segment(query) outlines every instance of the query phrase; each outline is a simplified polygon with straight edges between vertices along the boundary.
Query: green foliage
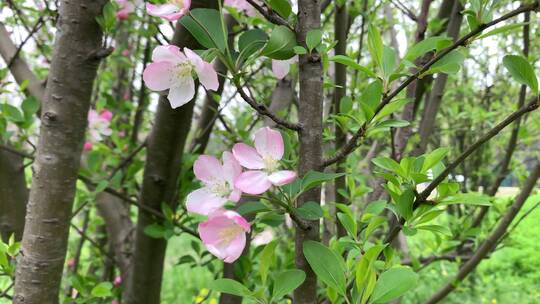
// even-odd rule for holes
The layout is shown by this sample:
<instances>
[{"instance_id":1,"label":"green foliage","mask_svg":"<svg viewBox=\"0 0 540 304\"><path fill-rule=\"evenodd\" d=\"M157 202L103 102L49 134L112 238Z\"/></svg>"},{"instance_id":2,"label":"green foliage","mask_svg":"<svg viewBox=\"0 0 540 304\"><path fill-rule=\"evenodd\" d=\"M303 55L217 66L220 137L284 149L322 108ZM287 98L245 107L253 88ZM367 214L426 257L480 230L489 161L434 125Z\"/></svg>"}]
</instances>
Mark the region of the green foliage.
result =
<instances>
[{"instance_id":1,"label":"green foliage","mask_svg":"<svg viewBox=\"0 0 540 304\"><path fill-rule=\"evenodd\" d=\"M227 29L223 27L223 23L221 21L221 16L219 12L213 9L198 8L190 11L189 15L186 15L180 19L180 23L190 32L201 45L208 49L215 48L223 52L227 49Z\"/></svg>"},{"instance_id":2,"label":"green foliage","mask_svg":"<svg viewBox=\"0 0 540 304\"><path fill-rule=\"evenodd\" d=\"M346 284L345 277L345 266L343 261L339 255L327 247L318 242L312 241L306 241L303 245L303 252L309 264L319 279L327 285L335 290L342 295L345 295Z\"/></svg>"},{"instance_id":3,"label":"green foliage","mask_svg":"<svg viewBox=\"0 0 540 304\"><path fill-rule=\"evenodd\" d=\"M295 35L291 30L284 26L276 26L272 31L269 39L267 43L263 49L261 53L263 55L273 59L283 60L288 59L295 55L293 49L296 45L296 39Z\"/></svg>"},{"instance_id":4,"label":"green foliage","mask_svg":"<svg viewBox=\"0 0 540 304\"><path fill-rule=\"evenodd\" d=\"M503 64L507 69L515 80L522 84L529 86L533 91L534 93L538 95L539 91L537 78L535 74L532 66L524 57L515 55L506 55L503 59Z\"/></svg>"}]
</instances>

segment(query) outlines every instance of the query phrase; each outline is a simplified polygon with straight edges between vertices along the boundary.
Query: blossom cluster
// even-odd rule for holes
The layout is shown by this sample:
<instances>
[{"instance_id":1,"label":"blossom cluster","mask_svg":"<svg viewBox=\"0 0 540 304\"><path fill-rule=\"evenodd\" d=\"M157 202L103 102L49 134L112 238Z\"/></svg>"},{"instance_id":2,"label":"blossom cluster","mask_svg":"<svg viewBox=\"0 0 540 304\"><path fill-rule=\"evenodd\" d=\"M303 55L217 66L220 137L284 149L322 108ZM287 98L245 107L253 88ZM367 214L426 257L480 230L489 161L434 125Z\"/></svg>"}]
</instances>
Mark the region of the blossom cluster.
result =
<instances>
[{"instance_id":1,"label":"blossom cluster","mask_svg":"<svg viewBox=\"0 0 540 304\"><path fill-rule=\"evenodd\" d=\"M110 124L113 115L110 111L105 109L98 113L98 112L92 109L88 113L88 128L89 136L88 140L84 143L84 151L91 151L94 144L102 140L104 136L110 136L112 133L112 129L110 128Z\"/></svg>"},{"instance_id":2,"label":"blossom cluster","mask_svg":"<svg viewBox=\"0 0 540 304\"><path fill-rule=\"evenodd\" d=\"M239 202L242 193L258 195L268 191L272 185L279 186L292 182L296 177L296 172L287 170L280 170L279 162L282 158L284 153L284 146L283 139L279 131L264 127L255 132L254 148L243 143L236 143L231 152L227 151L223 153L221 163L217 158L207 155L202 155L195 161L193 169L196 178L202 182L204 186L192 192L187 196L186 205L188 212L208 216L207 220L199 224L198 230L202 241L210 252L225 262L230 263L239 258L246 244L246 232L250 232L250 224L239 213L223 208L227 202ZM243 171L243 167L248 170Z\"/></svg>"}]
</instances>

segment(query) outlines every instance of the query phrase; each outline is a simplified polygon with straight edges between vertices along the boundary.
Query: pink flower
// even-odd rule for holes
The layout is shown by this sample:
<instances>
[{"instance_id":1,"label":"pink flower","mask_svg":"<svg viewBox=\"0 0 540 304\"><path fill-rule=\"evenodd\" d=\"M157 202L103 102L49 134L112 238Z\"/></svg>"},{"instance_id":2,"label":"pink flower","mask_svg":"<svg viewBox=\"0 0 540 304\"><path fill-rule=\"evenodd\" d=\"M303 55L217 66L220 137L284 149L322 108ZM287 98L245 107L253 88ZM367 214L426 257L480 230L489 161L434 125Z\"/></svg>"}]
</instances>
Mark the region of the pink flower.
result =
<instances>
[{"instance_id":1,"label":"pink flower","mask_svg":"<svg viewBox=\"0 0 540 304\"><path fill-rule=\"evenodd\" d=\"M286 60L272 60L272 70L274 74L277 79L282 79L289 73L290 69L290 65L298 61L298 58L299 57L295 56L291 58Z\"/></svg>"},{"instance_id":2,"label":"pink flower","mask_svg":"<svg viewBox=\"0 0 540 304\"><path fill-rule=\"evenodd\" d=\"M92 150L93 146L93 144L89 142L85 142L83 148L84 151L88 151L87 152Z\"/></svg>"},{"instance_id":3,"label":"pink flower","mask_svg":"<svg viewBox=\"0 0 540 304\"><path fill-rule=\"evenodd\" d=\"M255 8L249 4L246 0L225 0L223 5L233 7L238 11L240 12L244 11L248 16L254 16L256 12Z\"/></svg>"},{"instance_id":4,"label":"pink flower","mask_svg":"<svg viewBox=\"0 0 540 304\"><path fill-rule=\"evenodd\" d=\"M220 209L211 214L208 220L199 224L198 229L199 234L208 251L220 259L227 263L231 263L238 259L243 252L246 242L246 232L250 232L250 224L244 218L234 211Z\"/></svg>"},{"instance_id":5,"label":"pink flower","mask_svg":"<svg viewBox=\"0 0 540 304\"><path fill-rule=\"evenodd\" d=\"M110 136L112 133L112 129L108 126L110 126L110 122L112 118L112 114L109 110L104 110L99 114L94 110L90 110L88 114L88 118L89 126L88 126L90 137L90 142L97 142L102 140L102 136Z\"/></svg>"},{"instance_id":6,"label":"pink flower","mask_svg":"<svg viewBox=\"0 0 540 304\"><path fill-rule=\"evenodd\" d=\"M119 287L122 283L122 281L123 281L121 276L116 276L113 282L113 284L115 287Z\"/></svg>"},{"instance_id":7,"label":"pink flower","mask_svg":"<svg viewBox=\"0 0 540 304\"><path fill-rule=\"evenodd\" d=\"M169 21L176 21L188 12L190 8L191 4L191 0L169 0L168 3L161 5L155 5L148 3L146 5L146 9L148 14L152 16L160 17Z\"/></svg>"},{"instance_id":8,"label":"pink flower","mask_svg":"<svg viewBox=\"0 0 540 304\"><path fill-rule=\"evenodd\" d=\"M227 201L238 202L241 196L241 191L234 186L235 181L242 171L240 164L236 160L230 152L224 152L222 156L222 165L214 156L202 155L195 161L193 169L195 175L205 186L192 192L187 197L186 201L187 211L203 215L208 215L224 206Z\"/></svg>"},{"instance_id":9,"label":"pink flower","mask_svg":"<svg viewBox=\"0 0 540 304\"><path fill-rule=\"evenodd\" d=\"M124 49L121 54L123 55L121 56L128 57L130 56L130 52L129 49Z\"/></svg>"},{"instance_id":10,"label":"pink flower","mask_svg":"<svg viewBox=\"0 0 540 304\"><path fill-rule=\"evenodd\" d=\"M157 91L162 91L169 88L168 99L173 109L188 103L194 96L195 92L195 83L193 77L194 71L203 85L207 90L217 90L219 85L217 74L213 67L210 63L204 61L194 52L186 47L183 54L179 48L173 45L166 46L159 46L154 49L152 57L153 62L146 67L143 74L143 78L147 86L151 89Z\"/></svg>"},{"instance_id":11,"label":"pink flower","mask_svg":"<svg viewBox=\"0 0 540 304\"><path fill-rule=\"evenodd\" d=\"M283 156L284 152L284 144L281 134L277 131L267 127L264 127L255 132L254 136L255 148L242 143L235 144L232 151L235 158L242 166L252 170L244 172L236 179L235 186L243 192L256 195L263 193L269 189L272 185L281 186L292 182L296 177L296 172L287 170L278 170L279 162Z\"/></svg>"},{"instance_id":12,"label":"pink flower","mask_svg":"<svg viewBox=\"0 0 540 304\"><path fill-rule=\"evenodd\" d=\"M119 7L119 9L116 14L117 18L120 20L124 20L128 19L130 13L132 13L135 9L135 5L129 0L116 0L117 3Z\"/></svg>"},{"instance_id":13,"label":"pink flower","mask_svg":"<svg viewBox=\"0 0 540 304\"><path fill-rule=\"evenodd\" d=\"M120 301L115 299L116 300L112 300L111 304L120 304Z\"/></svg>"}]
</instances>

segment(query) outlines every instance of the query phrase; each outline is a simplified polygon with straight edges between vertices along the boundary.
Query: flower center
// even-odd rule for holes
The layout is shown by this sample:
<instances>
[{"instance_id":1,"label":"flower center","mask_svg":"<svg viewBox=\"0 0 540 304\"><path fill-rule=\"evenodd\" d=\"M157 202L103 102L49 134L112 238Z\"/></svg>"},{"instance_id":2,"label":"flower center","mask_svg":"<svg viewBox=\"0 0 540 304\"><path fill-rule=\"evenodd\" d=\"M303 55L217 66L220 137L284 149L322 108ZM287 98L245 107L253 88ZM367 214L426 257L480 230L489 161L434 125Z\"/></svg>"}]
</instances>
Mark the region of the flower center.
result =
<instances>
[{"instance_id":1,"label":"flower center","mask_svg":"<svg viewBox=\"0 0 540 304\"><path fill-rule=\"evenodd\" d=\"M184 0L170 0L170 3L178 7L179 8L183 8L184 6Z\"/></svg>"},{"instance_id":2,"label":"flower center","mask_svg":"<svg viewBox=\"0 0 540 304\"><path fill-rule=\"evenodd\" d=\"M231 189L226 182L217 182L212 185L211 190L216 196L221 197L227 197L230 195L231 191Z\"/></svg>"},{"instance_id":3,"label":"flower center","mask_svg":"<svg viewBox=\"0 0 540 304\"><path fill-rule=\"evenodd\" d=\"M223 229L219 231L219 239L220 237L222 243L229 243L233 241L238 234L243 232L241 227L237 225L234 225Z\"/></svg>"},{"instance_id":4,"label":"flower center","mask_svg":"<svg viewBox=\"0 0 540 304\"><path fill-rule=\"evenodd\" d=\"M278 161L275 160L270 157L266 156L267 157L263 157L263 161L267 172L271 173L277 170L279 165Z\"/></svg>"},{"instance_id":5,"label":"flower center","mask_svg":"<svg viewBox=\"0 0 540 304\"><path fill-rule=\"evenodd\" d=\"M194 69L194 65L190 62L188 61L187 61L177 64L176 69L177 74L178 78L190 78L192 77L192 73Z\"/></svg>"}]
</instances>

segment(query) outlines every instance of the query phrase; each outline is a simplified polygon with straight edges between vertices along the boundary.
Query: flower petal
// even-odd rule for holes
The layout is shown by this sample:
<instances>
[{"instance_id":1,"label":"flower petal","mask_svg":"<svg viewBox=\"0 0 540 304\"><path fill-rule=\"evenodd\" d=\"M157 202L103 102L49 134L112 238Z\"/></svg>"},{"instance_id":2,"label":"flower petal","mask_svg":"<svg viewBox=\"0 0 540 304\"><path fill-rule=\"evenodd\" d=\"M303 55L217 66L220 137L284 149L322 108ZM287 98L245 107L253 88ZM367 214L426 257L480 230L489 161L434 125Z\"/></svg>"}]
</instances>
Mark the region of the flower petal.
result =
<instances>
[{"instance_id":1,"label":"flower petal","mask_svg":"<svg viewBox=\"0 0 540 304\"><path fill-rule=\"evenodd\" d=\"M186 202L187 211L203 215L208 215L224 206L227 201L227 199L220 197L215 196L208 188L204 187L191 192L187 197Z\"/></svg>"},{"instance_id":2,"label":"flower petal","mask_svg":"<svg viewBox=\"0 0 540 304\"><path fill-rule=\"evenodd\" d=\"M189 77L185 77L187 78L180 79L176 85L169 90L168 99L173 109L177 108L187 103L192 100L195 94L195 87L194 80Z\"/></svg>"},{"instance_id":3,"label":"flower petal","mask_svg":"<svg viewBox=\"0 0 540 304\"><path fill-rule=\"evenodd\" d=\"M238 189L234 189L230 194L228 198L230 201L234 202L238 202L240 200L242 193L242 191Z\"/></svg>"},{"instance_id":4,"label":"flower petal","mask_svg":"<svg viewBox=\"0 0 540 304\"><path fill-rule=\"evenodd\" d=\"M272 60L272 71L277 79L282 79L289 73L290 69L290 64L291 64L289 60Z\"/></svg>"},{"instance_id":5,"label":"flower petal","mask_svg":"<svg viewBox=\"0 0 540 304\"><path fill-rule=\"evenodd\" d=\"M185 55L183 54L182 53L178 47L174 45L161 45L163 46L158 46L153 50L152 57L152 61L157 62L163 61L167 61L175 63L179 63L185 61L186 59Z\"/></svg>"},{"instance_id":6,"label":"flower petal","mask_svg":"<svg viewBox=\"0 0 540 304\"><path fill-rule=\"evenodd\" d=\"M254 137L255 148L260 155L264 157L269 157L275 160L279 160L283 157L284 151L284 146L283 139L280 132L272 129L268 127L264 127L255 132Z\"/></svg>"},{"instance_id":7,"label":"flower petal","mask_svg":"<svg viewBox=\"0 0 540 304\"><path fill-rule=\"evenodd\" d=\"M223 261L226 263L232 263L238 259L241 255L245 247L246 243L246 237L245 233L242 233L237 235L234 239L226 248L226 256Z\"/></svg>"},{"instance_id":8,"label":"flower petal","mask_svg":"<svg viewBox=\"0 0 540 304\"><path fill-rule=\"evenodd\" d=\"M232 153L228 151L224 151L222 155L223 168L222 175L224 179L232 185L233 185L236 178L241 174L242 170L242 168L240 164L234 157Z\"/></svg>"},{"instance_id":9,"label":"flower petal","mask_svg":"<svg viewBox=\"0 0 540 304\"><path fill-rule=\"evenodd\" d=\"M185 12L186 11L172 4L155 5L148 3L147 2L146 7L147 13L152 16L160 17L165 19L169 21L174 21L178 19L182 16L183 16Z\"/></svg>"},{"instance_id":10,"label":"flower petal","mask_svg":"<svg viewBox=\"0 0 540 304\"><path fill-rule=\"evenodd\" d=\"M265 168L265 166L262 158L259 154L256 149L243 143L238 143L233 146L232 152L234 156L239 163L244 167L251 169L261 169Z\"/></svg>"},{"instance_id":11,"label":"flower petal","mask_svg":"<svg viewBox=\"0 0 540 304\"><path fill-rule=\"evenodd\" d=\"M212 156L206 155L200 155L194 163L193 168L194 173L197 178L202 181L206 183L211 183L224 180L222 166L218 159Z\"/></svg>"},{"instance_id":12,"label":"flower petal","mask_svg":"<svg viewBox=\"0 0 540 304\"><path fill-rule=\"evenodd\" d=\"M143 78L145 83L147 87L155 91L162 91L167 89L174 85L177 80L174 71L174 65L169 62L164 61L162 62L157 62L149 64L146 68L143 73Z\"/></svg>"},{"instance_id":13,"label":"flower petal","mask_svg":"<svg viewBox=\"0 0 540 304\"><path fill-rule=\"evenodd\" d=\"M262 171L246 171L241 174L237 179L235 183L236 187L246 193L256 195L261 194L268 190L272 185L266 173Z\"/></svg>"},{"instance_id":14,"label":"flower petal","mask_svg":"<svg viewBox=\"0 0 540 304\"><path fill-rule=\"evenodd\" d=\"M268 176L268 178L273 185L280 186L291 183L293 181L294 181L297 175L295 171L284 170L282 171L275 172Z\"/></svg>"}]
</instances>

